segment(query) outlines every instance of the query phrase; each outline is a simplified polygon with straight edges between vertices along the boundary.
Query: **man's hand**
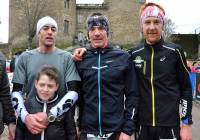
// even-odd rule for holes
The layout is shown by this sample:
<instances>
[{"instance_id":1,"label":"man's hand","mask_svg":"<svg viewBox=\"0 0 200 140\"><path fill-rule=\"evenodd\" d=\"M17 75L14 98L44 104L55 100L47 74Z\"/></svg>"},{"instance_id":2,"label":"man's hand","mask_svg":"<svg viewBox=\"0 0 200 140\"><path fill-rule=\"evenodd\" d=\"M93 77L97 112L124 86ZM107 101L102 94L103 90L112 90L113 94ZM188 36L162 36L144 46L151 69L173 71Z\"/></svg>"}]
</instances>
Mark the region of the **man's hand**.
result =
<instances>
[{"instance_id":1,"label":"man's hand","mask_svg":"<svg viewBox=\"0 0 200 140\"><path fill-rule=\"evenodd\" d=\"M28 129L32 134L36 134L40 133L47 127L48 123L47 118L47 114L44 112L38 112L40 113L32 114L28 114L25 118L25 124Z\"/></svg>"},{"instance_id":2,"label":"man's hand","mask_svg":"<svg viewBox=\"0 0 200 140\"><path fill-rule=\"evenodd\" d=\"M120 134L119 140L131 140L131 136L128 135L122 132Z\"/></svg>"},{"instance_id":3,"label":"man's hand","mask_svg":"<svg viewBox=\"0 0 200 140\"><path fill-rule=\"evenodd\" d=\"M184 125L184 123L181 127L180 136L181 136L181 140L192 140L192 134L191 125Z\"/></svg>"},{"instance_id":4,"label":"man's hand","mask_svg":"<svg viewBox=\"0 0 200 140\"><path fill-rule=\"evenodd\" d=\"M10 140L14 140L15 139L15 135L16 125L12 123L11 122L8 126L9 136L8 134L8 139Z\"/></svg>"},{"instance_id":5,"label":"man's hand","mask_svg":"<svg viewBox=\"0 0 200 140\"><path fill-rule=\"evenodd\" d=\"M84 53L86 52L86 48L78 48L74 50L72 57L74 61L81 61Z\"/></svg>"}]
</instances>

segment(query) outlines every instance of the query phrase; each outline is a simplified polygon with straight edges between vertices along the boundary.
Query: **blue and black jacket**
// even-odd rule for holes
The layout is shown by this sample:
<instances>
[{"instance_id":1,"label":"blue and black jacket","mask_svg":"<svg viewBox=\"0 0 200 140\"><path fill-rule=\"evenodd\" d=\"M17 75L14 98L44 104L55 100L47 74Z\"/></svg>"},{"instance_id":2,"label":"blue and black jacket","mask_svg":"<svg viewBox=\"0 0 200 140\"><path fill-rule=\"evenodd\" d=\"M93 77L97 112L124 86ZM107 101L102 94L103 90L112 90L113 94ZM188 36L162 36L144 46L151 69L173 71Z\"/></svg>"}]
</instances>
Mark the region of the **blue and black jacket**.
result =
<instances>
[{"instance_id":1,"label":"blue and black jacket","mask_svg":"<svg viewBox=\"0 0 200 140\"><path fill-rule=\"evenodd\" d=\"M182 102L182 109L181 118L184 124L192 124L192 118L191 114L192 108L192 93L189 76L189 72L186 64L186 60L181 46L172 43L168 43L161 39L158 43L154 45L150 45L146 43L141 43L135 48L130 51L131 58L136 68L137 75L138 75L140 95L141 95L140 101L139 116L139 122L141 125L152 126L179 126L180 122L179 107L180 102Z\"/></svg>"},{"instance_id":2,"label":"blue and black jacket","mask_svg":"<svg viewBox=\"0 0 200 140\"><path fill-rule=\"evenodd\" d=\"M135 120L138 108L139 96L137 88L137 78L135 73L135 69L133 65L130 60L130 55L122 50L113 48L111 45L107 48L101 49L96 49L92 48L88 49L86 54L83 57L83 61L77 62L77 66L80 76L82 80L82 89L81 93L82 97L80 97L82 105L81 106L82 113L81 118L81 131L87 133L91 134L100 135L106 134L114 132L123 132L131 136L135 129Z\"/></svg>"}]
</instances>

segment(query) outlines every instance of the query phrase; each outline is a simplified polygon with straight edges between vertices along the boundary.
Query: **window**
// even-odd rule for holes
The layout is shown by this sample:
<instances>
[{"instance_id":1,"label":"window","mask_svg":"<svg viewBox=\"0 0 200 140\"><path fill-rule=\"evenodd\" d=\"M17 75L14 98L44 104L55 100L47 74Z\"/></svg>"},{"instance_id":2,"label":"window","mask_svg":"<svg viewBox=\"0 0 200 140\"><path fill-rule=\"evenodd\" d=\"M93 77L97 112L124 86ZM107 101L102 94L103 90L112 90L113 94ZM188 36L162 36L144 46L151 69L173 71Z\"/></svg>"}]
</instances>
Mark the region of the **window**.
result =
<instances>
[{"instance_id":1,"label":"window","mask_svg":"<svg viewBox=\"0 0 200 140\"><path fill-rule=\"evenodd\" d=\"M64 0L64 8L69 8L69 0Z\"/></svg>"},{"instance_id":2,"label":"window","mask_svg":"<svg viewBox=\"0 0 200 140\"><path fill-rule=\"evenodd\" d=\"M145 4L146 0L139 0L139 2L143 4L144 2Z\"/></svg>"},{"instance_id":3,"label":"window","mask_svg":"<svg viewBox=\"0 0 200 140\"><path fill-rule=\"evenodd\" d=\"M69 29L69 21L68 20L64 20L64 33L68 33Z\"/></svg>"},{"instance_id":4,"label":"window","mask_svg":"<svg viewBox=\"0 0 200 140\"><path fill-rule=\"evenodd\" d=\"M79 24L83 23L84 21L83 15L78 15L77 17L78 19L77 20Z\"/></svg>"}]
</instances>

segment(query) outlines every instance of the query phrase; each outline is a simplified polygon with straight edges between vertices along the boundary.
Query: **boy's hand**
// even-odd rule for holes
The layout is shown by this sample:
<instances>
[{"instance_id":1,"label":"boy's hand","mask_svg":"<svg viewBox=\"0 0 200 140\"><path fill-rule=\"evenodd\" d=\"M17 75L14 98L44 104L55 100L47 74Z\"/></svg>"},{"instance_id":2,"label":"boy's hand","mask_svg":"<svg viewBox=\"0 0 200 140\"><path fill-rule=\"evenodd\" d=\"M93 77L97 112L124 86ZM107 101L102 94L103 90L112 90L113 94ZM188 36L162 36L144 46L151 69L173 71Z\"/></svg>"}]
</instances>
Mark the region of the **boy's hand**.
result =
<instances>
[{"instance_id":1,"label":"boy's hand","mask_svg":"<svg viewBox=\"0 0 200 140\"><path fill-rule=\"evenodd\" d=\"M48 123L47 118L47 114L44 112L38 112L40 113L32 114L28 114L25 119L25 124L28 129L32 134L36 134L40 133L46 128L48 124L47 121Z\"/></svg>"}]
</instances>

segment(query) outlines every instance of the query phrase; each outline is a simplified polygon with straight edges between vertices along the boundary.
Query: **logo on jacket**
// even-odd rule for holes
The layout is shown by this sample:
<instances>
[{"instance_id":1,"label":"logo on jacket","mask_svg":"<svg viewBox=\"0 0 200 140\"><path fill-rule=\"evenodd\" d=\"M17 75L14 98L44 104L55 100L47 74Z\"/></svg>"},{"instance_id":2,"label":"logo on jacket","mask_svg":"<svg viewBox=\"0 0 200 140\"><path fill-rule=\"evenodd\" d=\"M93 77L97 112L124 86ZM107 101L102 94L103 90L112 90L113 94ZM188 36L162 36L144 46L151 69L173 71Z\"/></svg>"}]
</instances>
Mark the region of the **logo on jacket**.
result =
<instances>
[{"instance_id":1,"label":"logo on jacket","mask_svg":"<svg viewBox=\"0 0 200 140\"><path fill-rule=\"evenodd\" d=\"M135 64L136 67L141 68L143 64L144 60L140 57L142 56L138 56L134 59L136 60L133 60Z\"/></svg>"},{"instance_id":2,"label":"logo on jacket","mask_svg":"<svg viewBox=\"0 0 200 140\"><path fill-rule=\"evenodd\" d=\"M108 63L106 64L111 63L114 61L112 60L108 60L104 63Z\"/></svg>"},{"instance_id":3,"label":"logo on jacket","mask_svg":"<svg viewBox=\"0 0 200 140\"><path fill-rule=\"evenodd\" d=\"M160 59L161 62L165 61L166 57L167 56L164 56L161 58Z\"/></svg>"}]
</instances>

